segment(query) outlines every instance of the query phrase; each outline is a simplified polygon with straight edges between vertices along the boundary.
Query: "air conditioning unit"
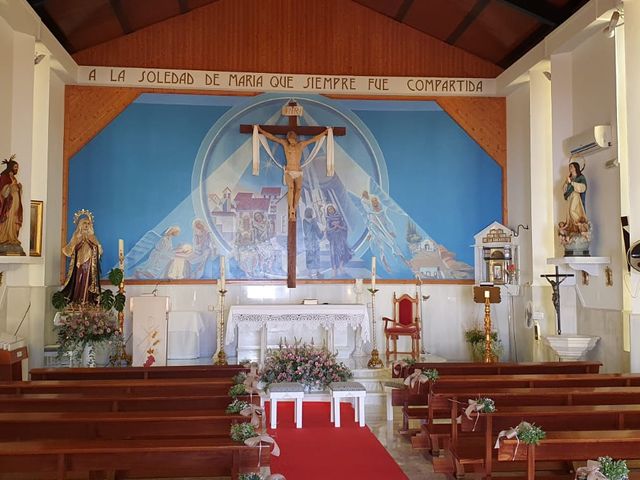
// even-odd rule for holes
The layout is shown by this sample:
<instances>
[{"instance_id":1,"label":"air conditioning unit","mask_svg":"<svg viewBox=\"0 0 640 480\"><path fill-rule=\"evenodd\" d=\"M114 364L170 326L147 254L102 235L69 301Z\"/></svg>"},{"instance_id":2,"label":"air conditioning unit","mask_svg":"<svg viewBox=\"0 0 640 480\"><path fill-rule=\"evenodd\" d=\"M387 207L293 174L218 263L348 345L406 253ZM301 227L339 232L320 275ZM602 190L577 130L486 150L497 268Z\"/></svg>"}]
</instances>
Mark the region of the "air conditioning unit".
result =
<instances>
[{"instance_id":1,"label":"air conditioning unit","mask_svg":"<svg viewBox=\"0 0 640 480\"><path fill-rule=\"evenodd\" d=\"M575 136L566 139L563 143L563 149L566 155L570 157L576 155L587 155L599 151L612 145L612 130L610 125L597 125L587 131Z\"/></svg>"}]
</instances>

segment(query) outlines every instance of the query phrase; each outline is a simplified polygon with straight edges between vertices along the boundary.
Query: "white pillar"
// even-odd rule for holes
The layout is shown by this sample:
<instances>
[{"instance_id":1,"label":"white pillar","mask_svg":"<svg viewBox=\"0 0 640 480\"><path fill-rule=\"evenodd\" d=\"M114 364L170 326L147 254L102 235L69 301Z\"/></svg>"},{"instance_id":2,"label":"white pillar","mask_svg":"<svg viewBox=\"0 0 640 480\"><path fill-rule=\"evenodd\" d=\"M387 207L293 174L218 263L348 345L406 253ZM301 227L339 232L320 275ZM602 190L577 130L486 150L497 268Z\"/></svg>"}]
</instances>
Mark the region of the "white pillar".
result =
<instances>
[{"instance_id":1,"label":"white pillar","mask_svg":"<svg viewBox=\"0 0 640 480\"><path fill-rule=\"evenodd\" d=\"M632 1L624 3L624 26L617 29L617 34L624 33L624 37L616 44L621 47L624 42L624 51L617 51L618 62L624 54L623 81L619 79L618 85L626 95L626 112L630 113L626 118L626 124L618 126L626 139L626 153L624 147L620 149L621 177L621 189L623 197L622 206L622 214L629 217L631 242L640 240L640 190L637 183L640 175L640 118L637 113L640 109L640 90L636 87L640 81L640 58L637 53L640 46L640 2ZM626 290L625 306L630 316L630 372L640 372L640 296L633 296ZM637 290L640 283L640 276L638 272L632 271L631 275L630 284L632 290Z\"/></svg>"}]
</instances>

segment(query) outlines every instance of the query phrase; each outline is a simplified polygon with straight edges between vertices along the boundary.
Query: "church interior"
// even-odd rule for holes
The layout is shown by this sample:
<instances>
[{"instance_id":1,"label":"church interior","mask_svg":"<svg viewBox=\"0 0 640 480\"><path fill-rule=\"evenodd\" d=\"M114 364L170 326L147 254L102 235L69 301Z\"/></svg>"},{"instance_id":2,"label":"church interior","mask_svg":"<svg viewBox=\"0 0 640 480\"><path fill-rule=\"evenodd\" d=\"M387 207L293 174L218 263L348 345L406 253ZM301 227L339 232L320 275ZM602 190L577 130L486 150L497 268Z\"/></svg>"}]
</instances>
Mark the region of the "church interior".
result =
<instances>
[{"instance_id":1,"label":"church interior","mask_svg":"<svg viewBox=\"0 0 640 480\"><path fill-rule=\"evenodd\" d=\"M639 81L640 5L631 0L0 0L0 159L0 479L205 478L266 479L640 478L640 193L631 180L640 177L639 92L632 87Z\"/></svg>"}]
</instances>

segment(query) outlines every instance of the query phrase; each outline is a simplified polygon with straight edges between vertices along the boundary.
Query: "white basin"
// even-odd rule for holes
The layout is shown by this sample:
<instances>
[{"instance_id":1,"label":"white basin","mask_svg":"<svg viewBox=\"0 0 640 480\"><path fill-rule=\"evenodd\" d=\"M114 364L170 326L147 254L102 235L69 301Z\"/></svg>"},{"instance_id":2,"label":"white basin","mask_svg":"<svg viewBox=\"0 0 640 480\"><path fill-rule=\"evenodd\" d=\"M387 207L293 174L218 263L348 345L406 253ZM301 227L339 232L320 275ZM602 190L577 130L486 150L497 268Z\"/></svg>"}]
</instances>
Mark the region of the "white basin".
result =
<instances>
[{"instance_id":1,"label":"white basin","mask_svg":"<svg viewBox=\"0 0 640 480\"><path fill-rule=\"evenodd\" d=\"M592 336L572 334L565 334L561 335L553 335L543 337L545 343L559 356L561 361L575 361L583 359L584 355L594 347L600 338L596 336Z\"/></svg>"}]
</instances>

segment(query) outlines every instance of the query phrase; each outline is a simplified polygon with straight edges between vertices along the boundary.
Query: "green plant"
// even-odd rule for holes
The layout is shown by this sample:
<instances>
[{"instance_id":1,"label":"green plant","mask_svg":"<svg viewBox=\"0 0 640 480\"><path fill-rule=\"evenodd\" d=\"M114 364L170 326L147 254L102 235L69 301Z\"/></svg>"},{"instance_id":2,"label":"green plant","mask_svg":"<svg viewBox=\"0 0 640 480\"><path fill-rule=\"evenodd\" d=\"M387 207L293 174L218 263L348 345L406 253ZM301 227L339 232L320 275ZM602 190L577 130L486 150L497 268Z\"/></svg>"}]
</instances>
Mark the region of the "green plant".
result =
<instances>
[{"instance_id":1,"label":"green plant","mask_svg":"<svg viewBox=\"0 0 640 480\"><path fill-rule=\"evenodd\" d=\"M545 438L546 434L540 427L530 423L526 422L521 422L516 429L517 431L517 436L519 440L526 444L534 445L538 445L541 440Z\"/></svg>"},{"instance_id":2,"label":"green plant","mask_svg":"<svg viewBox=\"0 0 640 480\"><path fill-rule=\"evenodd\" d=\"M435 383L439 377L439 373L437 369L428 369L423 371L421 375L425 377L430 381L433 383Z\"/></svg>"},{"instance_id":3,"label":"green plant","mask_svg":"<svg viewBox=\"0 0 640 480\"><path fill-rule=\"evenodd\" d=\"M239 476L239 480L264 480L262 476L257 473L254 472L250 473L246 473L242 474Z\"/></svg>"},{"instance_id":4,"label":"green plant","mask_svg":"<svg viewBox=\"0 0 640 480\"><path fill-rule=\"evenodd\" d=\"M610 457L606 456L598 458L598 462L600 463L600 472L609 480L626 480L629 474L629 470L625 460L614 460Z\"/></svg>"},{"instance_id":5,"label":"green plant","mask_svg":"<svg viewBox=\"0 0 640 480\"><path fill-rule=\"evenodd\" d=\"M476 400L477 407L476 411L482 413L492 413L496 411L495 403L491 398L485 397L481 397Z\"/></svg>"},{"instance_id":6,"label":"green plant","mask_svg":"<svg viewBox=\"0 0 640 480\"><path fill-rule=\"evenodd\" d=\"M236 384L230 388L228 394L235 399L237 397L241 395L245 395L247 393L244 384Z\"/></svg>"},{"instance_id":7,"label":"green plant","mask_svg":"<svg viewBox=\"0 0 640 480\"><path fill-rule=\"evenodd\" d=\"M257 433L254 426L250 423L236 423L231 425L230 434L231 439L238 442L244 442L246 439L257 436Z\"/></svg>"},{"instance_id":8,"label":"green plant","mask_svg":"<svg viewBox=\"0 0 640 480\"><path fill-rule=\"evenodd\" d=\"M241 411L250 406L250 405L247 401L238 400L236 397L233 402L227 406L226 411L227 414L237 414Z\"/></svg>"},{"instance_id":9,"label":"green plant","mask_svg":"<svg viewBox=\"0 0 640 480\"><path fill-rule=\"evenodd\" d=\"M401 360L401 362L403 362L408 366L412 366L416 364L417 362L414 358L410 357L408 357Z\"/></svg>"},{"instance_id":10,"label":"green plant","mask_svg":"<svg viewBox=\"0 0 640 480\"><path fill-rule=\"evenodd\" d=\"M465 331L464 336L465 336L465 340L470 346L472 355L475 360L482 360L484 357L486 348L485 335L484 331L476 326ZM498 336L498 332L494 331L491 334L491 349L494 357L499 358L502 354L504 350L502 343Z\"/></svg>"},{"instance_id":11,"label":"green plant","mask_svg":"<svg viewBox=\"0 0 640 480\"><path fill-rule=\"evenodd\" d=\"M247 377L246 373L242 372L240 372L234 376L232 380L233 380L234 384L243 384Z\"/></svg>"}]
</instances>

